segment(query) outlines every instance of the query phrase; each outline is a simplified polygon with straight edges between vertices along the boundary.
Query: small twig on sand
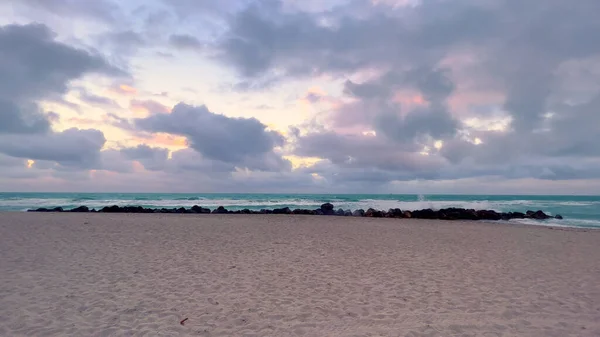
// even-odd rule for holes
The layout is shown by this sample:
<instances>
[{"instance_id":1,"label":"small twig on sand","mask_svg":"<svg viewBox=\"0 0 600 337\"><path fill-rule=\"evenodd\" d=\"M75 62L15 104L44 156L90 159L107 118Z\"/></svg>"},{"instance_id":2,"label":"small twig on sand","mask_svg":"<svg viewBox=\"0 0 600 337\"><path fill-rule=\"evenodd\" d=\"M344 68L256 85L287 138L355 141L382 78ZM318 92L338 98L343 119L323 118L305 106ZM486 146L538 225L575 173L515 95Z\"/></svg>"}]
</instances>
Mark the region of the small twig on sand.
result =
<instances>
[{"instance_id":1,"label":"small twig on sand","mask_svg":"<svg viewBox=\"0 0 600 337\"><path fill-rule=\"evenodd\" d=\"M181 326L182 325L184 325L184 323L189 319L187 318L186 318L180 321Z\"/></svg>"}]
</instances>

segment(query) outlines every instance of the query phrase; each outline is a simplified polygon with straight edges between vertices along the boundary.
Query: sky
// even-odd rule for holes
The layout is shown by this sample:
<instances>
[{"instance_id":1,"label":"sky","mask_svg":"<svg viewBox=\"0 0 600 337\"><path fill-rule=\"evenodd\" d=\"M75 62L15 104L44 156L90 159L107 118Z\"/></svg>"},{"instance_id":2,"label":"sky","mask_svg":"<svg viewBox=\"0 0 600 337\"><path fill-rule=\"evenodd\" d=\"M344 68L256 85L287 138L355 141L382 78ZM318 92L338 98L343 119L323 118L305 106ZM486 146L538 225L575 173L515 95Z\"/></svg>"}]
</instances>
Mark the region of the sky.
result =
<instances>
[{"instance_id":1,"label":"sky","mask_svg":"<svg viewBox=\"0 0 600 337\"><path fill-rule=\"evenodd\" d=\"M422 193L511 194L600 194L600 79L600 1L450 0L0 0L0 145L0 191L81 192Z\"/></svg>"}]
</instances>

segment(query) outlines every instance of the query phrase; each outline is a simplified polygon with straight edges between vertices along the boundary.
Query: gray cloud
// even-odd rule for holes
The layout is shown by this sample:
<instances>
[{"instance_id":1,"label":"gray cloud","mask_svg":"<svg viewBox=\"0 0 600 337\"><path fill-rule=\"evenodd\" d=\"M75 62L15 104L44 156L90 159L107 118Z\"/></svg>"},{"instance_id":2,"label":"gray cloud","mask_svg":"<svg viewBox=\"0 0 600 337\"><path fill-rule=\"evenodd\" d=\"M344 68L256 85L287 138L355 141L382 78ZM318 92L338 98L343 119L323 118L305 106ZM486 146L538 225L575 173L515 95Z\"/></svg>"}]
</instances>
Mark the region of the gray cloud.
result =
<instances>
[{"instance_id":1,"label":"gray cloud","mask_svg":"<svg viewBox=\"0 0 600 337\"><path fill-rule=\"evenodd\" d=\"M406 142L417 139L420 136L430 136L437 140L451 138L455 136L459 127L459 123L451 115L443 105L435 105L427 108L419 108L409 112L405 117L400 117L395 113L383 113L377 117L375 124L375 128L390 139L401 142Z\"/></svg>"},{"instance_id":2,"label":"gray cloud","mask_svg":"<svg viewBox=\"0 0 600 337\"><path fill-rule=\"evenodd\" d=\"M488 1L465 0L451 1L426 0L413 7L391 8L368 0L337 1L332 6L314 2L298 5L276 0L238 1L163 0L167 12L150 7L139 13L154 13L153 23L178 17L177 34L168 23L143 31L179 49L197 49L205 44L221 63L235 70L239 77L233 89L246 91L259 90L281 82L325 74L344 83L342 96L333 110L321 111L317 119L323 124L293 132L289 154L324 158L317 166L292 172L279 147L287 148L284 138L256 119L230 118L210 112L207 108L177 105L171 114L157 114L135 121L134 126L120 116L106 114L113 124L134 132L169 133L185 136L193 149L175 151L168 160L165 150L143 147L101 151L95 166L133 175L135 160L166 182L174 182L177 174L206 186L236 187L220 180L234 179L239 188L258 189L269 182L316 188L310 174L315 172L326 179L318 183L330 188L343 185L358 189L376 185L384 191L391 182L419 179L439 182L476 177L500 179L539 179L544 182L598 178L600 129L598 72L600 65L600 21L596 19L600 4L597 0L580 0L573 4L559 0L548 0L542 4L510 0ZM58 136L51 131L48 113L39 110L36 100L62 97L70 81L90 72L115 73L102 57L58 43L46 27L32 26L4 26L0 32L0 43L8 46L0 61L0 134L9 134L14 143L18 134ZM464 117L507 117L512 121L506 130L485 130L460 119ZM500 98L494 103L477 102L478 110L456 104L461 98L481 92L492 92ZM123 26L110 32L116 41L137 46L140 41ZM418 92L426 101L420 104L399 103L398 96L403 91ZM43 4L37 0L26 0L27 4L55 5L54 12L67 11L68 0L53 0ZM88 158L74 149L73 162L90 162L97 149L91 145ZM312 104L332 102L313 93L305 97ZM162 110L160 105L138 101L151 112ZM115 16L105 5L97 17ZM102 97L89 97L87 101L101 103ZM363 136L360 132L375 130L377 135ZM434 140L443 140L442 148L434 148ZM21 156L28 153L41 156L21 147ZM28 64L25 72L14 64ZM250 168L252 174L235 168Z\"/></svg>"},{"instance_id":3,"label":"gray cloud","mask_svg":"<svg viewBox=\"0 0 600 337\"><path fill-rule=\"evenodd\" d=\"M275 169L270 165L276 165L278 169L289 167L289 163L273 153L274 148L284 144L284 138L278 133L274 131L268 131L266 126L254 118L231 118L211 112L206 106L195 107L181 103L174 107L170 114L158 114L135 120L135 126L143 131L168 133L181 135L187 137L191 147L207 158L240 165L258 169Z\"/></svg>"},{"instance_id":4,"label":"gray cloud","mask_svg":"<svg viewBox=\"0 0 600 337\"><path fill-rule=\"evenodd\" d=\"M140 162L146 169L151 170L160 170L164 168L166 164L168 157L169 153L168 149L162 148L154 148L143 144L136 147L128 148L121 149L120 152L127 158L131 160L136 160Z\"/></svg>"},{"instance_id":5,"label":"gray cloud","mask_svg":"<svg viewBox=\"0 0 600 337\"><path fill-rule=\"evenodd\" d=\"M70 129L60 132L54 132L50 126L52 122L57 120L57 113L42 111L38 105L39 100L46 99L64 102L62 97L69 89L70 82L89 73L99 73L109 75L118 75L122 72L108 64L101 56L55 41L55 37L48 27L38 24L10 25L0 27L0 43L3 47L0 59L0 153L18 158L46 161L53 161L66 168L70 167L85 168L95 165L100 151L106 140L102 132L95 130ZM81 97L85 100L106 103L111 102L84 92Z\"/></svg>"},{"instance_id":6,"label":"gray cloud","mask_svg":"<svg viewBox=\"0 0 600 337\"><path fill-rule=\"evenodd\" d=\"M203 44L195 37L187 34L174 34L169 37L169 41L170 45L176 48L181 49L198 49L202 48Z\"/></svg>"},{"instance_id":7,"label":"gray cloud","mask_svg":"<svg viewBox=\"0 0 600 337\"><path fill-rule=\"evenodd\" d=\"M36 134L28 135L26 139L19 135L4 135L0 136L0 152L14 157L41 160L55 161L64 166L86 166L94 163L97 155L106 141L102 132L95 130L89 130L69 129L61 132L46 134Z\"/></svg>"},{"instance_id":8,"label":"gray cloud","mask_svg":"<svg viewBox=\"0 0 600 337\"><path fill-rule=\"evenodd\" d=\"M0 99L0 133L32 133L47 132L50 128L50 123L47 116L42 113L36 105L31 103L18 105L14 102L6 100Z\"/></svg>"},{"instance_id":9,"label":"gray cloud","mask_svg":"<svg viewBox=\"0 0 600 337\"><path fill-rule=\"evenodd\" d=\"M0 67L0 132L9 133L25 133L48 132L50 123L47 116L37 107L37 99L60 97L67 92L70 81L78 78L89 72L97 72L117 75L119 71L108 64L100 57L55 41L53 33L44 25L32 24L23 26L17 25L11 25L0 27L0 43L3 47Z\"/></svg>"},{"instance_id":10,"label":"gray cloud","mask_svg":"<svg viewBox=\"0 0 600 337\"><path fill-rule=\"evenodd\" d=\"M571 179L593 177L594 160L583 166L576 163L597 157L598 111L596 100L572 105L562 85L567 75L555 71L568 62L577 60L597 63L600 50L599 37L590 33L600 30L600 23L590 14L600 10L600 2L585 0L573 5L553 0L542 5L513 1L482 2L465 0L461 1L422 1L419 6L391 11L383 6L377 9L362 1L355 1L334 10L317 13L284 10L279 1L259 1L231 19L229 32L217 44L221 60L234 67L247 83L259 82L275 71L286 74L276 79L300 78L323 73L341 77L372 69L387 70L382 76L365 82L345 81L344 94L355 99L335 109L324 119L329 129L349 128L376 129L377 136L368 141L373 158L352 150L362 147L348 136L314 133L299 139L294 152L299 155L308 155L325 158L340 170L339 178L348 167L347 157L366 158L352 162L363 170L380 169L387 158L403 158L398 152L419 153L425 145L430 148L430 157L437 157L439 165L429 172L412 172L412 177L461 178L467 173L475 176L502 175L510 178ZM462 112L450 110L449 101L458 86L467 80L471 88L498 92L507 98L494 110L503 110L513 121L507 131L483 131L471 129L456 117ZM421 93L428 104L410 108L393 101L394 96L402 89L412 89ZM432 148L432 139L443 139L444 145L440 151ZM468 62L450 62L446 59L467 55ZM475 137L484 142L478 146L471 143ZM394 141L398 151L385 144ZM581 95L571 90L570 95ZM397 162L392 167L402 167ZM332 142L330 146L322 138Z\"/></svg>"},{"instance_id":11,"label":"gray cloud","mask_svg":"<svg viewBox=\"0 0 600 337\"><path fill-rule=\"evenodd\" d=\"M64 17L81 16L85 18L109 22L114 22L117 18L118 7L113 1L99 0L88 2L83 2L76 0L3 0L1 1L13 6L23 6L29 11L33 9L38 10L43 10L56 15Z\"/></svg>"},{"instance_id":12,"label":"gray cloud","mask_svg":"<svg viewBox=\"0 0 600 337\"><path fill-rule=\"evenodd\" d=\"M84 102L92 106L98 105L107 107L120 108L119 104L117 102L110 98L94 94L82 88L78 90L79 95L79 99Z\"/></svg>"}]
</instances>

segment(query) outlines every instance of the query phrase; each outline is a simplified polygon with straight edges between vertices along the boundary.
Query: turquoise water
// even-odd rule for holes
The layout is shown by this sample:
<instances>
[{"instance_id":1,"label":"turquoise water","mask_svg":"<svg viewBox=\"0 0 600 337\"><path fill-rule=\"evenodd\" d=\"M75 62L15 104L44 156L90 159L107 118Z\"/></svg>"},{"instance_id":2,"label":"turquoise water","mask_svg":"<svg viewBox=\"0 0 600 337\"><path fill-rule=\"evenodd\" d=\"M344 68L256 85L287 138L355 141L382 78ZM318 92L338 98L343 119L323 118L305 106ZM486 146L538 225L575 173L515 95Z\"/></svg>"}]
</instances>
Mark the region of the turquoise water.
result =
<instances>
[{"instance_id":1,"label":"turquoise water","mask_svg":"<svg viewBox=\"0 0 600 337\"><path fill-rule=\"evenodd\" d=\"M313 209L325 202L331 202L338 208L348 209L369 208L383 209L396 208L407 210L430 208L436 209L448 207L458 207L480 209L492 209L498 211L513 211L542 210L553 215L560 214L566 218L561 221L549 220L545 224L592 228L600 228L600 196L534 196L512 195L380 195L358 194L349 195L289 194L180 194L158 193L131 194L127 193L0 193L0 211L24 211L31 208L48 207L58 207L71 208L83 205L93 208L115 205L123 206L127 205L160 208L189 207L195 205L212 208L223 206L232 211L245 208L254 209L288 207ZM540 224L540 222L529 220L519 220L524 223Z\"/></svg>"}]
</instances>

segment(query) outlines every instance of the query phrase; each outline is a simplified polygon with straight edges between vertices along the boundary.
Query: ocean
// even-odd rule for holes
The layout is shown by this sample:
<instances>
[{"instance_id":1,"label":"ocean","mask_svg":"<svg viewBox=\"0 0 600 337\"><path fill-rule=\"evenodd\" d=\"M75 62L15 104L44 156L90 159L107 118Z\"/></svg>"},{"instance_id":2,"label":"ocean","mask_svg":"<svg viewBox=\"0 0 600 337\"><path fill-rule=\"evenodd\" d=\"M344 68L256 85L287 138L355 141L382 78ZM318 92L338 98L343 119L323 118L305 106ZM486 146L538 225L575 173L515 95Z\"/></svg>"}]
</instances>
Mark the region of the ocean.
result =
<instances>
[{"instance_id":1,"label":"ocean","mask_svg":"<svg viewBox=\"0 0 600 337\"><path fill-rule=\"evenodd\" d=\"M83 205L96 209L106 206L116 205L123 206L138 206L158 208L190 207L194 205L211 208L222 206L230 210L248 209L277 208L285 207L314 209L326 202L332 202L336 208L348 209L371 208L386 210L393 208L399 208L403 210L414 210L428 208L437 209L449 207L457 207L479 209L491 209L499 212L512 211L542 210L551 215L561 214L565 220L547 220L543 222L527 219L512 221L530 224L590 228L600 228L600 196L535 196L513 195L397 195L337 194L326 195L318 194L194 194L148 193L0 193L0 211L23 211L34 208L62 207L66 209Z\"/></svg>"}]
</instances>

